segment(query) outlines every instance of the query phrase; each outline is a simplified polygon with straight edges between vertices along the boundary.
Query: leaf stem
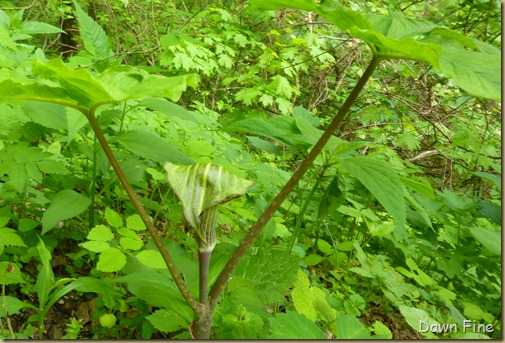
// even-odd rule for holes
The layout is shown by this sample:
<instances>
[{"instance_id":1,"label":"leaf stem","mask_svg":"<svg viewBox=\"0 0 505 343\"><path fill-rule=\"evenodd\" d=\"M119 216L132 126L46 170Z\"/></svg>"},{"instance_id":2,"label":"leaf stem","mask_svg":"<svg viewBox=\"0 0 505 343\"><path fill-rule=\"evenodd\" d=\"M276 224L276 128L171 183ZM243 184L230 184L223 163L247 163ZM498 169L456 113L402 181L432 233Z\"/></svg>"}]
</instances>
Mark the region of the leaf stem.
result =
<instances>
[{"instance_id":1,"label":"leaf stem","mask_svg":"<svg viewBox=\"0 0 505 343\"><path fill-rule=\"evenodd\" d=\"M138 196L129 182L113 153L98 123L93 110L88 111L82 111L90 123L95 133L97 138L123 187L127 193L132 203L146 226L148 231L160 252L176 284L185 300L195 313L198 313L202 311L202 307L191 294L185 283L181 274L176 266L174 261L166 247L159 236L155 227L148 214L139 200Z\"/></svg>"},{"instance_id":2,"label":"leaf stem","mask_svg":"<svg viewBox=\"0 0 505 343\"><path fill-rule=\"evenodd\" d=\"M367 68L340 109L335 117L313 148L294 173L290 179L281 190L254 225L250 229L219 275L209 294L210 300L209 306L211 311L213 311L228 281L238 265L262 230L294 188L300 180L327 143L335 131L339 128L341 123L358 97L370 77L383 59L381 56L374 55Z\"/></svg>"},{"instance_id":3,"label":"leaf stem","mask_svg":"<svg viewBox=\"0 0 505 343\"><path fill-rule=\"evenodd\" d=\"M199 303L207 305L208 303L208 284L209 270L210 262L212 251L202 251L204 252L199 251L199 281L200 286Z\"/></svg>"}]
</instances>

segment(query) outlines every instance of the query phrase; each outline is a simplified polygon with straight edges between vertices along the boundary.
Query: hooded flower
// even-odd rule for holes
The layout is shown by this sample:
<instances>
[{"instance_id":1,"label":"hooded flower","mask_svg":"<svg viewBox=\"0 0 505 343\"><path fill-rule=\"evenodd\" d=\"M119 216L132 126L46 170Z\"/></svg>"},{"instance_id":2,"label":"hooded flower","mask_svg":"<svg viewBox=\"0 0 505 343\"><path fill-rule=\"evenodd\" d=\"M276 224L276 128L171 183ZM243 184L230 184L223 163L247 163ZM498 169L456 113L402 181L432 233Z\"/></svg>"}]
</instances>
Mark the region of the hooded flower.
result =
<instances>
[{"instance_id":1,"label":"hooded flower","mask_svg":"<svg viewBox=\"0 0 505 343\"><path fill-rule=\"evenodd\" d=\"M211 164L196 164L188 166L180 166L167 162L164 167L167 172L167 178L170 185L182 203L184 214L189 223L196 231L201 241L212 250L215 244L215 230L217 214L217 206L234 199L246 193L253 183L228 172L223 167Z\"/></svg>"}]
</instances>

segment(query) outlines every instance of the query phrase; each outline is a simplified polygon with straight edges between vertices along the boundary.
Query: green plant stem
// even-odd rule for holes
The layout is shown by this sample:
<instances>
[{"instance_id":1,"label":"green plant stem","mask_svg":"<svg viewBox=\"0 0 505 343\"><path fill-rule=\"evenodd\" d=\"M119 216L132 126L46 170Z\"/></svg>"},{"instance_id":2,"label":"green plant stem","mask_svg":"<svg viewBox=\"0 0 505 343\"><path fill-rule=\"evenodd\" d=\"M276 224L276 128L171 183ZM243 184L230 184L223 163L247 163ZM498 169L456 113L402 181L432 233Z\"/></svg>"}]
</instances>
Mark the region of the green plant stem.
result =
<instances>
[{"instance_id":1,"label":"green plant stem","mask_svg":"<svg viewBox=\"0 0 505 343\"><path fill-rule=\"evenodd\" d=\"M138 196L127 179L123 171L113 153L100 127L92 109L90 112L83 112L90 123L95 133L98 140L114 170L135 208L146 226L148 231L160 252L177 286L185 300L195 313L196 314L202 311L202 307L191 294L184 281L182 276L177 268L173 259L159 236L155 227L146 211L138 198Z\"/></svg>"},{"instance_id":2,"label":"green plant stem","mask_svg":"<svg viewBox=\"0 0 505 343\"><path fill-rule=\"evenodd\" d=\"M298 232L301 226L303 217L304 217L313 196L321 183L324 173L327 168L325 164L321 173L321 177L318 177L314 186L311 190L303 205L297 218L296 224L293 233L292 237L288 246L288 251L290 254L292 250L298 235Z\"/></svg>"},{"instance_id":3,"label":"green plant stem","mask_svg":"<svg viewBox=\"0 0 505 343\"><path fill-rule=\"evenodd\" d=\"M210 262L212 251L208 251L200 252L199 250L199 287L200 285L199 303L207 305L208 303L208 286L209 270Z\"/></svg>"},{"instance_id":4,"label":"green plant stem","mask_svg":"<svg viewBox=\"0 0 505 343\"><path fill-rule=\"evenodd\" d=\"M263 213L256 223L250 229L219 275L210 292L210 306L209 310L213 311L226 285L232 274L253 243L256 238L297 184L327 143L333 134L338 128L354 103L370 77L383 59L381 56L374 55L370 63L349 96L344 103L333 120L308 155L296 170L290 179Z\"/></svg>"}]
</instances>

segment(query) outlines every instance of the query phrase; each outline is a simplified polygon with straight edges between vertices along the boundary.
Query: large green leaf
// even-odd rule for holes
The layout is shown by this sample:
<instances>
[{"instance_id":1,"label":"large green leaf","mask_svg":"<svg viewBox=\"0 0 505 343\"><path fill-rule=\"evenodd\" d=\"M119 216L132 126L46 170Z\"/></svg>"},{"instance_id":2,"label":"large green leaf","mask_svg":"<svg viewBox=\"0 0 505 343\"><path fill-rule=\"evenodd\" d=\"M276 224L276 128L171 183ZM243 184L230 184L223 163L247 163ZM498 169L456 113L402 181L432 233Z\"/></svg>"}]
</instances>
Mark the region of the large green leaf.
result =
<instances>
[{"instance_id":1,"label":"large green leaf","mask_svg":"<svg viewBox=\"0 0 505 343\"><path fill-rule=\"evenodd\" d=\"M165 165L168 181L176 194L182 203L184 215L190 224L195 229L202 240L206 242L205 238L202 231L202 214L209 209L243 195L252 186L253 182L246 180L228 172L223 167L211 164L196 164L189 166L178 166L168 161Z\"/></svg>"},{"instance_id":2,"label":"large green leaf","mask_svg":"<svg viewBox=\"0 0 505 343\"><path fill-rule=\"evenodd\" d=\"M67 129L67 115L64 107L60 105L49 103L34 101L27 103L23 108L23 112L34 122L49 128L58 129L62 130Z\"/></svg>"},{"instance_id":3,"label":"large green leaf","mask_svg":"<svg viewBox=\"0 0 505 343\"><path fill-rule=\"evenodd\" d=\"M399 306L399 308L401 313L405 318L408 324L417 331L422 333L426 337L432 339L437 338L433 333L425 329L433 325L440 325L424 310L411 307L403 305Z\"/></svg>"},{"instance_id":4,"label":"large green leaf","mask_svg":"<svg viewBox=\"0 0 505 343\"><path fill-rule=\"evenodd\" d=\"M277 339L326 339L324 333L318 325L301 314L294 312L289 312L285 313L279 313L274 317L269 319L272 335L268 338Z\"/></svg>"},{"instance_id":5,"label":"large green leaf","mask_svg":"<svg viewBox=\"0 0 505 343\"><path fill-rule=\"evenodd\" d=\"M87 209L91 202L89 198L72 190L64 190L57 193L52 200L51 204L47 210L43 215L41 220L43 228L42 229L42 234L46 233L61 221L77 216Z\"/></svg>"},{"instance_id":6,"label":"large green leaf","mask_svg":"<svg viewBox=\"0 0 505 343\"><path fill-rule=\"evenodd\" d=\"M477 241L490 251L493 255L500 256L501 254L501 233L493 231L483 228L478 227L469 228L470 233L474 236Z\"/></svg>"},{"instance_id":7,"label":"large green leaf","mask_svg":"<svg viewBox=\"0 0 505 343\"><path fill-rule=\"evenodd\" d=\"M286 145L294 147L304 146L309 147L313 145L315 139L310 137L304 136L298 128L295 118L284 116L277 116L265 120L257 118L240 120L226 127L226 131L237 132L241 132L254 134L272 139ZM310 126L314 130L318 130Z\"/></svg>"},{"instance_id":8,"label":"large green leaf","mask_svg":"<svg viewBox=\"0 0 505 343\"><path fill-rule=\"evenodd\" d=\"M265 9L294 8L318 13L334 24L338 28L354 37L362 40L368 43L374 53L384 59L402 59L427 62L454 80L458 86L475 96L496 99L501 99L501 55L498 49L484 43L476 41L443 27L438 26L424 19L407 18L400 12L394 12L388 15L372 14L365 18L360 13L353 11L334 1L328 0L319 5L310 0L298 0L294 1L280 0L252 0L251 5Z\"/></svg>"},{"instance_id":9,"label":"large green leaf","mask_svg":"<svg viewBox=\"0 0 505 343\"><path fill-rule=\"evenodd\" d=\"M337 339L371 339L371 335L363 324L353 315L349 314L345 314L338 317L336 322L337 330Z\"/></svg>"},{"instance_id":10,"label":"large green leaf","mask_svg":"<svg viewBox=\"0 0 505 343\"><path fill-rule=\"evenodd\" d=\"M110 103L116 101L107 91L104 85L93 77L89 70L83 69L74 70L65 65L61 59L57 59L44 63L38 61L34 61L33 70L34 75L42 80L50 80L57 81L62 88L67 92L68 96L78 102L79 105L86 108L90 108L99 103Z\"/></svg>"},{"instance_id":11,"label":"large green leaf","mask_svg":"<svg viewBox=\"0 0 505 343\"><path fill-rule=\"evenodd\" d=\"M25 22L21 23L19 28L23 33L30 34L43 34L60 33L64 33L64 31L59 28L49 24L41 22L31 21L27 21L29 22Z\"/></svg>"},{"instance_id":12,"label":"large green leaf","mask_svg":"<svg viewBox=\"0 0 505 343\"><path fill-rule=\"evenodd\" d=\"M502 221L502 215L501 206L498 204L488 201L479 200L478 202L479 206L478 213L483 216L487 218L493 223L499 225L501 225Z\"/></svg>"},{"instance_id":13,"label":"large green leaf","mask_svg":"<svg viewBox=\"0 0 505 343\"><path fill-rule=\"evenodd\" d=\"M296 277L296 271L299 265L299 259L284 251L265 249L260 249L257 254L247 256L241 261L234 274L252 282L254 286L254 291L263 304L273 304L284 299L286 290L291 286Z\"/></svg>"},{"instance_id":14,"label":"large green leaf","mask_svg":"<svg viewBox=\"0 0 505 343\"><path fill-rule=\"evenodd\" d=\"M365 156L358 156L345 159L341 161L341 168L345 170L350 174L355 177L374 195L379 202L395 219L400 230L404 230L406 215L406 207L403 186L397 173L384 161Z\"/></svg>"},{"instance_id":15,"label":"large green leaf","mask_svg":"<svg viewBox=\"0 0 505 343\"><path fill-rule=\"evenodd\" d=\"M173 101L177 101L180 97L182 92L186 90L188 79L193 75L185 75L170 77L166 77L158 75L154 75L137 68L129 66L115 66L104 71L98 78L107 90L116 101L122 101L130 99L139 99L151 97L166 97Z\"/></svg>"},{"instance_id":16,"label":"large green leaf","mask_svg":"<svg viewBox=\"0 0 505 343\"><path fill-rule=\"evenodd\" d=\"M143 70L128 66L119 66L113 67L96 76L86 69L72 69L63 63L62 59L55 59L45 63L35 60L32 68L35 79L30 79L19 73L8 70L2 69L0 75L0 98L26 100L36 100L55 103L78 108L83 112L99 105L134 99L140 99L150 97L167 97L174 101L178 100L182 92L186 90L187 84L194 81L192 75L187 75L172 77L167 77L149 74Z\"/></svg>"},{"instance_id":17,"label":"large green leaf","mask_svg":"<svg viewBox=\"0 0 505 343\"><path fill-rule=\"evenodd\" d=\"M425 33L436 28L436 25L425 19L411 18L405 17L402 12L393 12L387 16L376 14L372 14L367 17L368 20L376 30L386 37L397 39L401 39Z\"/></svg>"},{"instance_id":18,"label":"large green leaf","mask_svg":"<svg viewBox=\"0 0 505 343\"><path fill-rule=\"evenodd\" d=\"M190 324L187 319L180 316L177 312L170 310L165 309L161 309L156 311L152 314L146 317L156 329L162 332L172 332L180 330L182 328L187 328Z\"/></svg>"},{"instance_id":19,"label":"large green leaf","mask_svg":"<svg viewBox=\"0 0 505 343\"><path fill-rule=\"evenodd\" d=\"M116 279L117 282L125 282L128 286L128 290L138 298L147 302L152 306L164 308L178 314L189 325L193 320L193 313L189 305L185 302L175 284L170 277L167 271L159 272L147 269L142 271L137 271L122 277Z\"/></svg>"},{"instance_id":20,"label":"large green leaf","mask_svg":"<svg viewBox=\"0 0 505 343\"><path fill-rule=\"evenodd\" d=\"M0 305L0 318L4 318L8 315L12 315L16 313L23 308L27 308L36 309L34 306L28 303L22 301L15 297L11 296L4 296L6 295L2 296L2 301L3 303L1 307Z\"/></svg>"},{"instance_id":21,"label":"large green leaf","mask_svg":"<svg viewBox=\"0 0 505 343\"><path fill-rule=\"evenodd\" d=\"M70 97L64 88L58 85L31 80L26 77L16 74L4 69L0 69L0 97L4 99L29 100L36 100L64 104L68 106L73 106L78 104L78 102Z\"/></svg>"},{"instance_id":22,"label":"large green leaf","mask_svg":"<svg viewBox=\"0 0 505 343\"><path fill-rule=\"evenodd\" d=\"M144 106L151 109L156 111L170 119L174 118L174 117L185 121L189 121L197 123L210 123L209 118L196 112L188 111L183 107L174 103L161 98L146 98L138 104Z\"/></svg>"},{"instance_id":23,"label":"large green leaf","mask_svg":"<svg viewBox=\"0 0 505 343\"><path fill-rule=\"evenodd\" d=\"M112 141L117 141L127 149L132 152L147 159L163 163L163 162L170 161L182 164L191 164L195 162L176 147L166 140L155 134L150 132L138 130L131 130L113 139Z\"/></svg>"},{"instance_id":24,"label":"large green leaf","mask_svg":"<svg viewBox=\"0 0 505 343\"><path fill-rule=\"evenodd\" d=\"M452 78L456 84L469 93L475 96L486 98L497 99L501 99L501 51L495 47L469 38L445 28L436 28L426 34L421 42L434 43L441 47L440 62L438 69L448 76Z\"/></svg>"}]
</instances>

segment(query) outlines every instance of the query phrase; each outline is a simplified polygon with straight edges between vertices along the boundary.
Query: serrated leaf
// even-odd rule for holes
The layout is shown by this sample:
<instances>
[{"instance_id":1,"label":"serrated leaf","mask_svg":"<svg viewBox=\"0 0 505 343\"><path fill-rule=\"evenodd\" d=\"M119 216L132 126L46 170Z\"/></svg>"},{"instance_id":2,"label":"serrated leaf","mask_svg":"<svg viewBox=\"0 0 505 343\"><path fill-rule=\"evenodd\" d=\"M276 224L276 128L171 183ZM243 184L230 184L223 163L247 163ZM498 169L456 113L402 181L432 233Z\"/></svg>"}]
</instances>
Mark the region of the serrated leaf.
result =
<instances>
[{"instance_id":1,"label":"serrated leaf","mask_svg":"<svg viewBox=\"0 0 505 343\"><path fill-rule=\"evenodd\" d=\"M29 21L27 22L23 22L21 23L19 28L23 33L32 34L43 34L60 33L64 33L64 31L52 25L46 23L33 21Z\"/></svg>"},{"instance_id":2,"label":"serrated leaf","mask_svg":"<svg viewBox=\"0 0 505 343\"><path fill-rule=\"evenodd\" d=\"M119 230L118 228L118 233L123 236L120 239L120 244L124 249L135 250L133 251L138 250L143 247L144 244L141 238L137 236L137 234L132 230L125 228L120 228Z\"/></svg>"},{"instance_id":3,"label":"serrated leaf","mask_svg":"<svg viewBox=\"0 0 505 343\"><path fill-rule=\"evenodd\" d=\"M397 173L385 162L377 159L364 156L348 158L342 161L342 169L347 170L350 174L358 179L375 197L379 202L393 217L397 222L397 227L404 232L406 217L406 205L403 193L403 186Z\"/></svg>"},{"instance_id":4,"label":"serrated leaf","mask_svg":"<svg viewBox=\"0 0 505 343\"><path fill-rule=\"evenodd\" d=\"M309 319L314 322L318 317L318 313L316 309L313 304L310 292L311 288L309 279L300 268L297 273L298 278L292 291L291 295L295 308L298 313L302 314Z\"/></svg>"},{"instance_id":5,"label":"serrated leaf","mask_svg":"<svg viewBox=\"0 0 505 343\"><path fill-rule=\"evenodd\" d=\"M375 335L372 337L375 339L391 339L394 337L393 336L389 328L381 322L380 321L376 321L373 325L372 327Z\"/></svg>"},{"instance_id":6,"label":"serrated leaf","mask_svg":"<svg viewBox=\"0 0 505 343\"><path fill-rule=\"evenodd\" d=\"M373 237L379 237L386 236L393 232L395 228L395 224L391 222L373 222L368 225L368 226L370 233Z\"/></svg>"},{"instance_id":7,"label":"serrated leaf","mask_svg":"<svg viewBox=\"0 0 505 343\"><path fill-rule=\"evenodd\" d=\"M98 224L100 225L95 226L92 230L91 229L87 236L87 239L91 240L100 241L109 241L113 239L114 238L114 234L112 233L111 229L104 225Z\"/></svg>"},{"instance_id":8,"label":"serrated leaf","mask_svg":"<svg viewBox=\"0 0 505 343\"><path fill-rule=\"evenodd\" d=\"M123 226L123 220L121 216L118 213L111 209L107 207L105 210L105 218L108 224L115 228L119 228Z\"/></svg>"},{"instance_id":9,"label":"serrated leaf","mask_svg":"<svg viewBox=\"0 0 505 343\"><path fill-rule=\"evenodd\" d=\"M42 216L42 234L46 233L53 228L61 221L77 216L86 210L92 201L85 196L72 190L64 190L59 192L54 196L48 209Z\"/></svg>"},{"instance_id":10,"label":"serrated leaf","mask_svg":"<svg viewBox=\"0 0 505 343\"><path fill-rule=\"evenodd\" d=\"M103 272L117 272L121 270L125 266L126 262L126 257L122 251L116 248L110 248L101 252L99 258L98 262L96 266L96 269Z\"/></svg>"},{"instance_id":11,"label":"serrated leaf","mask_svg":"<svg viewBox=\"0 0 505 343\"><path fill-rule=\"evenodd\" d=\"M160 331L165 333L172 332L176 331L182 328L187 328L190 324L182 317L176 312L169 310L165 309L161 309L156 311L152 314L145 318L153 325L153 327Z\"/></svg>"},{"instance_id":12,"label":"serrated leaf","mask_svg":"<svg viewBox=\"0 0 505 343\"><path fill-rule=\"evenodd\" d=\"M250 255L244 258L237 268L234 275L243 277L244 279L252 281L254 285L254 289L259 298L267 304L270 304L276 301L281 301L284 297L285 292L292 284L296 277L296 271L298 268L299 262L297 258L284 251L261 249L257 255Z\"/></svg>"},{"instance_id":13,"label":"serrated leaf","mask_svg":"<svg viewBox=\"0 0 505 343\"><path fill-rule=\"evenodd\" d=\"M0 228L0 255L1 255L5 246L17 246L24 247L26 246L21 237L17 234L15 230L8 228L3 227L5 228Z\"/></svg>"},{"instance_id":14,"label":"serrated leaf","mask_svg":"<svg viewBox=\"0 0 505 343\"><path fill-rule=\"evenodd\" d=\"M10 262L2 261L0 264L0 285L19 284L26 283L22 277L19 265Z\"/></svg>"},{"instance_id":15,"label":"serrated leaf","mask_svg":"<svg viewBox=\"0 0 505 343\"><path fill-rule=\"evenodd\" d=\"M77 1L73 1L78 21L80 36L83 42L85 49L98 60L106 59L114 55L105 32L95 21L84 12Z\"/></svg>"},{"instance_id":16,"label":"serrated leaf","mask_svg":"<svg viewBox=\"0 0 505 343\"><path fill-rule=\"evenodd\" d=\"M266 94L261 95L261 98L260 96L259 100L265 107L267 106L271 106L273 104L274 100L272 96L268 94L264 93Z\"/></svg>"},{"instance_id":17,"label":"serrated leaf","mask_svg":"<svg viewBox=\"0 0 505 343\"><path fill-rule=\"evenodd\" d=\"M425 182L421 182L407 177L401 177L400 175L400 179L402 183L410 189L430 199L435 199L435 193L428 181L424 180L423 181Z\"/></svg>"},{"instance_id":18,"label":"serrated leaf","mask_svg":"<svg viewBox=\"0 0 505 343\"><path fill-rule=\"evenodd\" d=\"M285 77L278 75L277 75L273 77L272 76L271 83L267 86L272 89L277 96L280 96L288 99L292 97L293 93L293 88Z\"/></svg>"},{"instance_id":19,"label":"serrated leaf","mask_svg":"<svg viewBox=\"0 0 505 343\"><path fill-rule=\"evenodd\" d=\"M90 251L97 253L101 252L109 248L110 248L110 244L106 242L102 241L98 241L94 240L96 241L92 241L81 243L80 245L84 248Z\"/></svg>"},{"instance_id":20,"label":"serrated leaf","mask_svg":"<svg viewBox=\"0 0 505 343\"><path fill-rule=\"evenodd\" d=\"M258 98L263 93L259 90L254 88L244 88L235 94L235 100L238 101L242 101L245 105L250 106L256 98Z\"/></svg>"},{"instance_id":21,"label":"serrated leaf","mask_svg":"<svg viewBox=\"0 0 505 343\"><path fill-rule=\"evenodd\" d=\"M127 216L126 223L126 227L132 230L137 231L142 231L146 230L146 227L140 216L137 214L135 214L128 217Z\"/></svg>"}]
</instances>

